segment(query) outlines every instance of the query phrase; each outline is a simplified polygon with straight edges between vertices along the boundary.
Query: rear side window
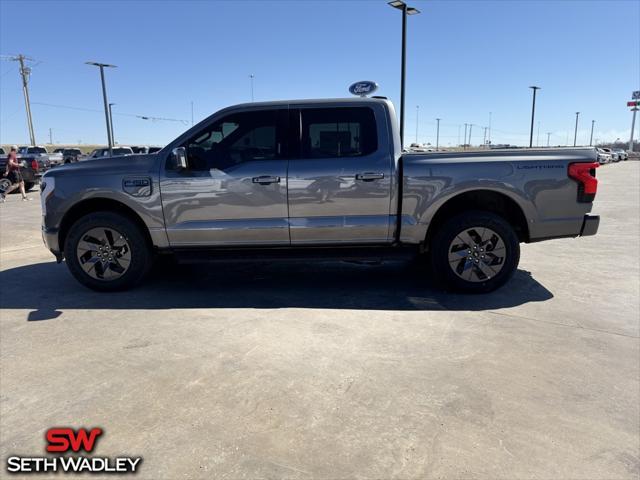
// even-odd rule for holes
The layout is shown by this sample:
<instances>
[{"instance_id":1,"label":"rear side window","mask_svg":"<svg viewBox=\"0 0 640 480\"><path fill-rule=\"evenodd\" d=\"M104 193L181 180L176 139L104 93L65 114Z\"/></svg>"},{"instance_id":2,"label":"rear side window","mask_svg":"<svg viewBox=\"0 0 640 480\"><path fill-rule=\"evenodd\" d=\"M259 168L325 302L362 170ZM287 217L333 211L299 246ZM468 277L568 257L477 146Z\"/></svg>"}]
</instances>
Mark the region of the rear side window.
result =
<instances>
[{"instance_id":1,"label":"rear side window","mask_svg":"<svg viewBox=\"0 0 640 480\"><path fill-rule=\"evenodd\" d=\"M378 146L376 125L374 113L369 107L348 107L346 108L331 108L305 109L301 110L302 124L302 158L311 158L360 157L376 152Z\"/></svg>"}]
</instances>

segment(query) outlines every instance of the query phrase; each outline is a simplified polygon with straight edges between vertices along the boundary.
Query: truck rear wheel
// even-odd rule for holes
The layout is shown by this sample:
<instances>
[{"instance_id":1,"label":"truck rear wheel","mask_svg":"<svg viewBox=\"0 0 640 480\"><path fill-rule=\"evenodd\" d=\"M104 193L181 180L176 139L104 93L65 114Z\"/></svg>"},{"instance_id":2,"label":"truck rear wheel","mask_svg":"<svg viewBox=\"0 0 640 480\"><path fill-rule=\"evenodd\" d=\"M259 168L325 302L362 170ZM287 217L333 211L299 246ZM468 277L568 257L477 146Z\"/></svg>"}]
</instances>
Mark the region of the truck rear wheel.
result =
<instances>
[{"instance_id":1,"label":"truck rear wheel","mask_svg":"<svg viewBox=\"0 0 640 480\"><path fill-rule=\"evenodd\" d=\"M519 240L511 225L501 217L489 212L471 211L456 216L445 223L434 236L431 246L431 263L435 276L446 286L458 291L482 293L495 290L510 279L518 265L520 255Z\"/></svg>"},{"instance_id":2,"label":"truck rear wheel","mask_svg":"<svg viewBox=\"0 0 640 480\"><path fill-rule=\"evenodd\" d=\"M152 254L146 239L138 226L126 216L111 212L99 212L83 216L73 224L66 237L64 249L67 266L74 277L85 286L98 291L110 291L123 290L135 286L142 280L152 264Z\"/></svg>"}]
</instances>

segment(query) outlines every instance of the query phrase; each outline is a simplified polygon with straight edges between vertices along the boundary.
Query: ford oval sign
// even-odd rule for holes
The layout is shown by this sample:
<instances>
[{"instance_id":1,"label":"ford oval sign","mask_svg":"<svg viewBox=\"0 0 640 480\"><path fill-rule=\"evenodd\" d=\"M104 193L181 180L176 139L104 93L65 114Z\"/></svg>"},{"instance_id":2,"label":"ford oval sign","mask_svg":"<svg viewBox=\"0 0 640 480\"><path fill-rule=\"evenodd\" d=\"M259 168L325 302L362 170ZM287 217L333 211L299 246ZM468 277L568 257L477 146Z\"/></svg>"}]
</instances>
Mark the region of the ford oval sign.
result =
<instances>
[{"instance_id":1,"label":"ford oval sign","mask_svg":"<svg viewBox=\"0 0 640 480\"><path fill-rule=\"evenodd\" d=\"M361 81L353 84L349 87L349 91L354 95L361 96L365 96L374 92L377 90L378 86L375 82L371 81Z\"/></svg>"}]
</instances>

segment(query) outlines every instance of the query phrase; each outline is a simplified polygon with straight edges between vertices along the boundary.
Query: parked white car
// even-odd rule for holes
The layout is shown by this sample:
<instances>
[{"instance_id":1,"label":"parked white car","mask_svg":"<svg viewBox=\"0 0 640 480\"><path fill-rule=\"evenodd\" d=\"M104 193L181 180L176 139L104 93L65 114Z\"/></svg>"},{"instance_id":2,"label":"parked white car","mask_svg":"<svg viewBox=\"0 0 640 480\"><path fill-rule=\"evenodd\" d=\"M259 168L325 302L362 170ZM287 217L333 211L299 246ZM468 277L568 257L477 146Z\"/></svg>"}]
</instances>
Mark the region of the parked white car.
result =
<instances>
[{"instance_id":1,"label":"parked white car","mask_svg":"<svg viewBox=\"0 0 640 480\"><path fill-rule=\"evenodd\" d=\"M597 148L598 160L599 164L604 164L612 162L613 157L610 149L606 148Z\"/></svg>"},{"instance_id":2,"label":"parked white car","mask_svg":"<svg viewBox=\"0 0 640 480\"><path fill-rule=\"evenodd\" d=\"M622 149L617 148L613 148L612 151L613 160L616 162L623 160L628 160L628 155L626 151Z\"/></svg>"}]
</instances>

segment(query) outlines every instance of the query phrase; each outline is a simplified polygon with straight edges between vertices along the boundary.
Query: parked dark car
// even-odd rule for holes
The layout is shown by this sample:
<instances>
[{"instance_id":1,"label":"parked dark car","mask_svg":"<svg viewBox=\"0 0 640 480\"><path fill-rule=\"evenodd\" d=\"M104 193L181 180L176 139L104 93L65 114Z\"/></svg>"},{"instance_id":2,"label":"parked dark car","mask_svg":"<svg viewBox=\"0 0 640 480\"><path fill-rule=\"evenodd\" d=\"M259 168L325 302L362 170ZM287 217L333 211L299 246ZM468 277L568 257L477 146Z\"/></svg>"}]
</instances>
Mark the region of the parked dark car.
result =
<instances>
[{"instance_id":1,"label":"parked dark car","mask_svg":"<svg viewBox=\"0 0 640 480\"><path fill-rule=\"evenodd\" d=\"M79 161L80 157L84 156L83 155L82 151L80 149L74 148L67 148L62 151L64 164L65 163L66 164Z\"/></svg>"},{"instance_id":2,"label":"parked dark car","mask_svg":"<svg viewBox=\"0 0 640 480\"><path fill-rule=\"evenodd\" d=\"M89 156L85 158L80 158L80 160L90 160L100 158L107 158L111 156L108 148L104 147L93 150ZM118 156L131 155L134 153L132 149L128 147L113 147L112 149L113 157Z\"/></svg>"}]
</instances>

